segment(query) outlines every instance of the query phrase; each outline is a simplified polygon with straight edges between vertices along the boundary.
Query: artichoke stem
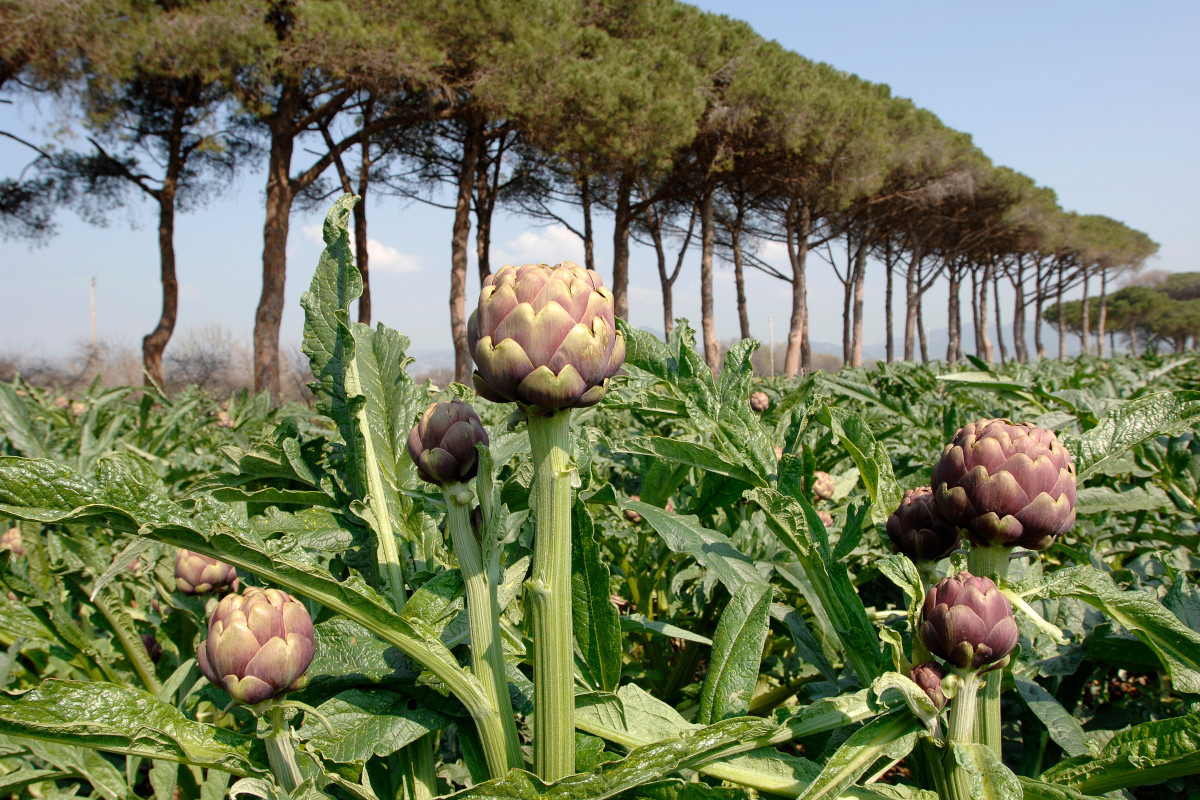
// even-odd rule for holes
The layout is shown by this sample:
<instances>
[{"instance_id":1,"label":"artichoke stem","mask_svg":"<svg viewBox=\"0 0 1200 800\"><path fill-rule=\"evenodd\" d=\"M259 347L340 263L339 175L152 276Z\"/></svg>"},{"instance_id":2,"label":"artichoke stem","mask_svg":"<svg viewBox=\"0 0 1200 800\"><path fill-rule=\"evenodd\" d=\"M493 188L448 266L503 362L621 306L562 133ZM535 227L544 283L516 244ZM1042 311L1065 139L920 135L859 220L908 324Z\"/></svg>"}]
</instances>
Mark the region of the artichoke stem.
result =
<instances>
[{"instance_id":1,"label":"artichoke stem","mask_svg":"<svg viewBox=\"0 0 1200 800\"><path fill-rule=\"evenodd\" d=\"M438 795L436 769L433 751L435 734L427 734L405 748L408 759L408 769L405 778L406 789L410 800L430 800Z\"/></svg>"},{"instance_id":2,"label":"artichoke stem","mask_svg":"<svg viewBox=\"0 0 1200 800\"><path fill-rule=\"evenodd\" d=\"M990 673L978 697L978 706L976 718L976 741L989 747L998 757L1002 757L1002 742L1001 697L1003 666ZM999 546L983 547L972 545L968 552L968 569L973 575L991 578L998 587L1003 585L1007 575L1012 548Z\"/></svg>"},{"instance_id":3,"label":"artichoke stem","mask_svg":"<svg viewBox=\"0 0 1200 800\"><path fill-rule=\"evenodd\" d=\"M287 794L291 794L303 780L298 764L290 727L284 718L284 708L277 705L269 710L269 720L272 731L263 738L271 770L277 781Z\"/></svg>"},{"instance_id":4,"label":"artichoke stem","mask_svg":"<svg viewBox=\"0 0 1200 800\"><path fill-rule=\"evenodd\" d=\"M968 771L958 763L954 750L953 744L967 745L974 741L975 737L978 691L980 684L979 678L973 671L957 670L958 683L955 695L951 701L945 757L945 795L944 800L973 800Z\"/></svg>"},{"instance_id":5,"label":"artichoke stem","mask_svg":"<svg viewBox=\"0 0 1200 800\"><path fill-rule=\"evenodd\" d=\"M489 574L471 523L469 507L471 492L461 484L452 484L442 488L448 511L448 526L454 550L465 585L472 670L483 686L484 692L498 714L504 729L503 747L509 768L520 768L524 766L509 693L504 661L497 590L498 576Z\"/></svg>"},{"instance_id":6,"label":"artichoke stem","mask_svg":"<svg viewBox=\"0 0 1200 800\"><path fill-rule=\"evenodd\" d=\"M541 416L536 409L529 413L528 426L535 474L533 499L536 516L536 536L532 574L526 586L530 603L535 698L534 743L535 772L544 781L554 781L574 773L574 676L571 574L571 503L572 499L569 418L569 408Z\"/></svg>"}]
</instances>

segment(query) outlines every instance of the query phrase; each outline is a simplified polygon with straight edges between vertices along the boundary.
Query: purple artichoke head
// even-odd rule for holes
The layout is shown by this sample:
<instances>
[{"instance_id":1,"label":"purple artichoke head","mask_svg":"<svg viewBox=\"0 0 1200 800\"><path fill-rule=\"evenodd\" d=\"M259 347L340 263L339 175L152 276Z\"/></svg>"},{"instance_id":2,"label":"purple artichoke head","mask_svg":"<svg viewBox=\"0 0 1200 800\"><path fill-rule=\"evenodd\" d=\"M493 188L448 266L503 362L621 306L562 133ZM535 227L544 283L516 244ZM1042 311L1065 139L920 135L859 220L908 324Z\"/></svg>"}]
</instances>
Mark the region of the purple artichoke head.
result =
<instances>
[{"instance_id":1,"label":"purple artichoke head","mask_svg":"<svg viewBox=\"0 0 1200 800\"><path fill-rule=\"evenodd\" d=\"M942 689L942 682L946 675L945 669L935 661L928 661L914 666L908 676L926 693L937 709L942 710L948 701Z\"/></svg>"},{"instance_id":2,"label":"purple artichoke head","mask_svg":"<svg viewBox=\"0 0 1200 800\"><path fill-rule=\"evenodd\" d=\"M237 574L234 567L211 557L180 548L176 556L175 566L176 588L184 594L200 595L212 592L221 592L227 589L237 590Z\"/></svg>"},{"instance_id":3,"label":"purple artichoke head","mask_svg":"<svg viewBox=\"0 0 1200 800\"><path fill-rule=\"evenodd\" d=\"M974 576L963 570L957 576L944 578L927 591L922 611L921 639L930 652L957 667L968 670L976 670L1001 660L1013 650L1018 640L1018 631L1009 601L989 578Z\"/></svg>"},{"instance_id":4,"label":"purple artichoke head","mask_svg":"<svg viewBox=\"0 0 1200 800\"><path fill-rule=\"evenodd\" d=\"M959 547L961 540L960 533L956 527L934 516L932 508L933 492L928 486L905 491L899 507L890 516L886 525L887 534L895 549L914 562L926 562L937 561L947 556Z\"/></svg>"},{"instance_id":5,"label":"purple artichoke head","mask_svg":"<svg viewBox=\"0 0 1200 800\"><path fill-rule=\"evenodd\" d=\"M761 391L754 391L749 398L749 403L753 411L761 413L764 412L770 408L770 400L767 394Z\"/></svg>"},{"instance_id":6,"label":"purple artichoke head","mask_svg":"<svg viewBox=\"0 0 1200 800\"><path fill-rule=\"evenodd\" d=\"M305 606L281 590L249 587L242 593L226 595L209 618L208 638L201 644L197 655L201 671L210 682L225 689L237 704L253 705L302 687L306 682L306 672L314 656L314 634L312 620Z\"/></svg>"},{"instance_id":7,"label":"purple artichoke head","mask_svg":"<svg viewBox=\"0 0 1200 800\"><path fill-rule=\"evenodd\" d=\"M615 324L613 295L603 284L599 274L567 261L551 267L545 264L506 266L484 279L478 306L468 321L468 345L476 365L473 380L479 395L499 403L512 401L549 410L596 405L604 395L608 379L620 368L625 356L624 339Z\"/></svg>"},{"instance_id":8,"label":"purple artichoke head","mask_svg":"<svg viewBox=\"0 0 1200 800\"><path fill-rule=\"evenodd\" d=\"M478 416L470 404L456 398L450 401L431 404L425 411L417 424L411 429L408 441L409 453L423 480L438 485L465 482L474 477L478 470L477 443L488 444L489 440Z\"/></svg>"},{"instance_id":9,"label":"purple artichoke head","mask_svg":"<svg viewBox=\"0 0 1200 800\"><path fill-rule=\"evenodd\" d=\"M1019 546L1034 550L1044 549L1075 523L1076 475L1071 455L1052 432L1028 423L1015 424L1006 419L984 419L967 425L958 431L933 468L931 481L936 512L941 518L963 529L973 546Z\"/></svg>"},{"instance_id":10,"label":"purple artichoke head","mask_svg":"<svg viewBox=\"0 0 1200 800\"><path fill-rule=\"evenodd\" d=\"M832 477L829 473L817 470L813 476L813 494L815 498L822 500L829 500L833 498L835 490L834 482Z\"/></svg>"}]
</instances>

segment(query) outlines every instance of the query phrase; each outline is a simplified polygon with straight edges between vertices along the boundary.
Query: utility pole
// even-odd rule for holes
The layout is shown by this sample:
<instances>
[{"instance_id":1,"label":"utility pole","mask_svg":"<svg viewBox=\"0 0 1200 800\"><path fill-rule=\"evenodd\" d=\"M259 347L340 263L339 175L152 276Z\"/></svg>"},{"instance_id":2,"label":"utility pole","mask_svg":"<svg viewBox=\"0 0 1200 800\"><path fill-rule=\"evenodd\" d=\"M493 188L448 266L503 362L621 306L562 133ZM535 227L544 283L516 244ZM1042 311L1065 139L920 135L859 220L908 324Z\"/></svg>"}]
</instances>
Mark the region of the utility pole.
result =
<instances>
[{"instance_id":1,"label":"utility pole","mask_svg":"<svg viewBox=\"0 0 1200 800\"><path fill-rule=\"evenodd\" d=\"M96 278L92 277L90 283L89 298L90 302L91 324L91 343L92 351L95 352L98 347L98 342L96 316L96 303L95 298Z\"/></svg>"}]
</instances>

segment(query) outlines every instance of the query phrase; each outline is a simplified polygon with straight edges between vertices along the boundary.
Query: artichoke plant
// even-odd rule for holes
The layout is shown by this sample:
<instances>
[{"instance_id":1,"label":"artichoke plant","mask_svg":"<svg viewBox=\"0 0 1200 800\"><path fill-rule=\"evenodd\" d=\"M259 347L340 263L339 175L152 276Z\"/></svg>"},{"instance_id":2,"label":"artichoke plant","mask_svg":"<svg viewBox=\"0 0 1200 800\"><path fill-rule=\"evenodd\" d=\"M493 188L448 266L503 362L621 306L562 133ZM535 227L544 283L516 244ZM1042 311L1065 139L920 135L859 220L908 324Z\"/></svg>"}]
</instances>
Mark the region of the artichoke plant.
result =
<instances>
[{"instance_id":1,"label":"artichoke plant","mask_svg":"<svg viewBox=\"0 0 1200 800\"><path fill-rule=\"evenodd\" d=\"M176 554L175 567L176 588L182 593L192 595L200 595L212 592L220 592L228 589L237 590L237 574L234 567L211 557L180 548Z\"/></svg>"},{"instance_id":2,"label":"artichoke plant","mask_svg":"<svg viewBox=\"0 0 1200 800\"><path fill-rule=\"evenodd\" d=\"M23 557L26 553L24 546L20 527L15 526L10 528L2 534L0 534L0 550L9 550L15 558Z\"/></svg>"},{"instance_id":3,"label":"artichoke plant","mask_svg":"<svg viewBox=\"0 0 1200 800\"><path fill-rule=\"evenodd\" d=\"M489 444L488 436L477 414L470 404L456 398L450 401L431 404L425 411L417 424L411 429L408 441L409 453L422 479L430 483L441 486L468 481L477 474L478 464L477 443Z\"/></svg>"},{"instance_id":4,"label":"artichoke plant","mask_svg":"<svg viewBox=\"0 0 1200 800\"><path fill-rule=\"evenodd\" d=\"M231 594L222 599L210 616L207 639L200 645L197 654L200 670L210 682L225 689L236 704L255 705L301 687L306 683L306 672L313 658L315 644L312 620L305 606L281 590L249 587L240 594Z\"/></svg>"},{"instance_id":5,"label":"artichoke plant","mask_svg":"<svg viewBox=\"0 0 1200 800\"><path fill-rule=\"evenodd\" d=\"M761 413L767 411L770 406L770 401L768 396L765 392L759 391L754 391L749 398L749 403L753 411Z\"/></svg>"},{"instance_id":6,"label":"artichoke plant","mask_svg":"<svg viewBox=\"0 0 1200 800\"><path fill-rule=\"evenodd\" d=\"M1076 474L1071 455L1052 432L1028 423L1015 424L1008 419L983 419L960 428L931 471L936 514L962 530L974 546L1019 546L1033 550L1042 550L1075 524Z\"/></svg>"},{"instance_id":7,"label":"artichoke plant","mask_svg":"<svg viewBox=\"0 0 1200 800\"><path fill-rule=\"evenodd\" d=\"M478 306L468 321L468 345L476 365L473 382L480 395L496 402L513 401L547 410L592 406L602 400L608 380L624 361L624 338L615 325L613 296L595 271L586 270L571 262L563 262L553 267L543 264L505 266L484 280Z\"/></svg>"},{"instance_id":8,"label":"artichoke plant","mask_svg":"<svg viewBox=\"0 0 1200 800\"><path fill-rule=\"evenodd\" d=\"M946 676L946 671L941 665L933 661L928 661L916 665L910 670L909 677L923 690L933 703L935 707L940 710L944 708L947 702L942 686L942 682Z\"/></svg>"},{"instance_id":9,"label":"artichoke plant","mask_svg":"<svg viewBox=\"0 0 1200 800\"><path fill-rule=\"evenodd\" d=\"M927 591L922 610L921 640L930 652L961 670L974 671L1001 661L1012 651L1018 641L1018 631L1009 601L990 578L971 575L963 570L957 576L944 578Z\"/></svg>"},{"instance_id":10,"label":"artichoke plant","mask_svg":"<svg viewBox=\"0 0 1200 800\"><path fill-rule=\"evenodd\" d=\"M962 541L958 528L934 516L932 507L933 491L927 487L919 487L914 489L906 490L899 506L889 517L886 524L887 535L895 549L916 563L939 561L957 549Z\"/></svg>"}]
</instances>

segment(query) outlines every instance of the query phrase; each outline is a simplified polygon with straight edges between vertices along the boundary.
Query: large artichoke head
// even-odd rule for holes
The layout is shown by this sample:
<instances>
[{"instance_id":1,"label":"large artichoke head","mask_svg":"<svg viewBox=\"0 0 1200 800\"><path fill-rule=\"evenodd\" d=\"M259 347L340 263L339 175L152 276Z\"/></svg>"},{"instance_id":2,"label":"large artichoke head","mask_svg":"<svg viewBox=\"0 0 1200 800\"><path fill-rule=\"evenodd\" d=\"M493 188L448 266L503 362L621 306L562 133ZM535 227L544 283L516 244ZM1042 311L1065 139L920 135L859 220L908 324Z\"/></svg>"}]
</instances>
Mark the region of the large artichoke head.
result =
<instances>
[{"instance_id":1,"label":"large artichoke head","mask_svg":"<svg viewBox=\"0 0 1200 800\"><path fill-rule=\"evenodd\" d=\"M922 610L921 639L930 652L960 669L975 670L996 663L1012 652L1018 640L1018 631L1009 601L990 578L974 576L963 570L957 576L944 578L927 591Z\"/></svg>"},{"instance_id":2,"label":"large artichoke head","mask_svg":"<svg viewBox=\"0 0 1200 800\"><path fill-rule=\"evenodd\" d=\"M512 401L550 411L595 405L604 397L607 381L622 365L626 351L622 335L615 325L613 296L595 271L584 269L569 261L553 266L542 264L503 267L484 280L478 306L468 321L468 344L477 368L473 377L476 390L485 398L498 402Z\"/></svg>"},{"instance_id":3,"label":"large artichoke head","mask_svg":"<svg viewBox=\"0 0 1200 800\"><path fill-rule=\"evenodd\" d=\"M946 447L931 473L936 514L962 529L975 546L1019 546L1034 550L1044 549L1075 523L1076 475L1071 455L1052 432L1028 423L1015 424L1006 419L984 419L964 426Z\"/></svg>"},{"instance_id":4,"label":"large artichoke head","mask_svg":"<svg viewBox=\"0 0 1200 800\"><path fill-rule=\"evenodd\" d=\"M183 594L200 595L212 592L221 592L227 589L237 590L237 573L234 567L211 557L184 549L179 549L176 554L175 567L176 587Z\"/></svg>"},{"instance_id":5,"label":"large artichoke head","mask_svg":"<svg viewBox=\"0 0 1200 800\"><path fill-rule=\"evenodd\" d=\"M468 481L478 473L477 443L488 444L489 439L476 412L470 404L456 398L450 401L431 404L411 431L408 440L409 453L423 480L440 486Z\"/></svg>"},{"instance_id":6,"label":"large artichoke head","mask_svg":"<svg viewBox=\"0 0 1200 800\"><path fill-rule=\"evenodd\" d=\"M938 561L957 549L962 539L957 527L935 517L932 509L933 491L927 486L905 491L899 507L889 517L886 524L887 535L896 550L915 562L925 562Z\"/></svg>"},{"instance_id":7,"label":"large artichoke head","mask_svg":"<svg viewBox=\"0 0 1200 800\"><path fill-rule=\"evenodd\" d=\"M302 687L306 682L306 672L314 656L314 632L311 618L304 605L281 590L250 587L240 594L231 594L222 599L210 616L207 639L201 644L197 654L201 671L210 682L225 689L237 704L254 705Z\"/></svg>"}]
</instances>

